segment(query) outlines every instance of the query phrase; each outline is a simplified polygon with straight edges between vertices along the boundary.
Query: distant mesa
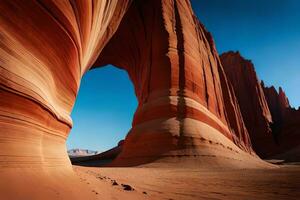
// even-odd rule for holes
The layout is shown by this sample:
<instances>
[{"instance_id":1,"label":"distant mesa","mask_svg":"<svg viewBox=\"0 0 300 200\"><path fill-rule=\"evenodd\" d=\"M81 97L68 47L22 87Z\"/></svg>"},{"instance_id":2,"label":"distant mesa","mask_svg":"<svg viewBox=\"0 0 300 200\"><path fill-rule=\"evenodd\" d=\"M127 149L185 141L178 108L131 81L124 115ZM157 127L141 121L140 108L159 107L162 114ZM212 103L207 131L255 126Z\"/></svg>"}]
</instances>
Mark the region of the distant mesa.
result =
<instances>
[{"instance_id":1,"label":"distant mesa","mask_svg":"<svg viewBox=\"0 0 300 200\"><path fill-rule=\"evenodd\" d=\"M94 155L99 153L101 152L95 151L84 149L80 149L76 148L78 149L71 149L67 151L70 158L71 157L76 157L89 156Z\"/></svg>"},{"instance_id":2,"label":"distant mesa","mask_svg":"<svg viewBox=\"0 0 300 200\"><path fill-rule=\"evenodd\" d=\"M85 155L81 156L70 156L70 153L69 156L72 163L73 164L87 166L106 166L112 162L121 152L123 147L124 140L120 140L118 143L118 145L110 149L103 152L98 152L94 151L94 154Z\"/></svg>"}]
</instances>

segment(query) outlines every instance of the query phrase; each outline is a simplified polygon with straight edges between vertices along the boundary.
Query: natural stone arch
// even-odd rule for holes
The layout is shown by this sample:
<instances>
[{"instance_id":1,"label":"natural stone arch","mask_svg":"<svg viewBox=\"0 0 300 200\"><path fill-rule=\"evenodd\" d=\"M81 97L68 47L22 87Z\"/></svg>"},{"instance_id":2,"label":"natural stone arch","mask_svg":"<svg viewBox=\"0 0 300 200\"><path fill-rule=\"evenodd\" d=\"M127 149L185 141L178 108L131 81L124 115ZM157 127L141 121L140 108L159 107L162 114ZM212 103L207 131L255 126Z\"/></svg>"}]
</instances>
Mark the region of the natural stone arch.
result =
<instances>
[{"instance_id":1,"label":"natural stone arch","mask_svg":"<svg viewBox=\"0 0 300 200\"><path fill-rule=\"evenodd\" d=\"M223 97L222 88L228 90L228 85L212 40L210 35L197 20L193 14L189 3L173 1L163 3L159 1L134 1L125 15L117 31L101 53L93 67L112 64L127 71L135 87L135 91L139 104L133 120L133 127L126 139L123 151L114 163L118 165L128 165L145 163L167 156L197 156L203 154L202 150L197 146L205 141L212 141L216 143L222 143L218 137L222 137L224 143L227 139L232 140L244 150L251 151L251 147L248 134L239 115L238 107L234 101L234 94L230 93ZM229 122L238 134L236 135L227 128ZM234 104L225 105L223 98L227 99ZM202 122L210 126L204 128ZM226 113L225 108L230 112L230 116ZM222 80L218 77L220 72ZM193 43L198 44L193 47Z\"/></svg>"},{"instance_id":2,"label":"natural stone arch","mask_svg":"<svg viewBox=\"0 0 300 200\"><path fill-rule=\"evenodd\" d=\"M256 164L248 134L241 117L239 108L225 76L211 36L198 21L193 14L189 1L173 0L168 1L156 0L146 0L53 1L27 1L25 5L20 1L6 1L0 2L0 92L0 138L3 145L0 146L0 165L1 171L0 193L7 198L19 199L25 195L34 198L34 191L39 189L51 199L56 195L47 189L48 185L54 187L69 199L84 199L71 188L81 188L73 173L66 152L65 141L72 125L70 114L75 101L81 78L92 65L99 66L110 63L127 70L134 84L139 103L134 119L133 127L125 142L123 151L114 164L119 165L131 165L140 164L167 157L184 157L183 161L194 157L203 164L213 165L213 156L227 157L244 160L244 164ZM32 184L32 189L24 188L24 182ZM63 180L68 187L61 185ZM236 161L226 159L230 163ZM9 192L14 188L17 192Z\"/></svg>"}]
</instances>

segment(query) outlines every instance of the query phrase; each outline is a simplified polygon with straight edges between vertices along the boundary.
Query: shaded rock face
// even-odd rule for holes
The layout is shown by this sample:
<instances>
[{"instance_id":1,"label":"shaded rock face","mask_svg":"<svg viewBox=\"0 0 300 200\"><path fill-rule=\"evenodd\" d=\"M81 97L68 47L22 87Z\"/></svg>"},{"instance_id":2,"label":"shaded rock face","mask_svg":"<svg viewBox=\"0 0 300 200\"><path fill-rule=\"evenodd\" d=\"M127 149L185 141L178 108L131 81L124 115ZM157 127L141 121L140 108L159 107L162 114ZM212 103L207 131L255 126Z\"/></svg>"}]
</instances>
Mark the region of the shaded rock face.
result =
<instances>
[{"instance_id":1,"label":"shaded rock face","mask_svg":"<svg viewBox=\"0 0 300 200\"><path fill-rule=\"evenodd\" d=\"M288 98L287 98L285 93L281 87L279 87L279 91L278 93L274 86L268 87L265 86L263 81L261 84L264 91L265 96L272 115L273 122L276 123L281 123L285 117L288 109L291 108Z\"/></svg>"},{"instance_id":2,"label":"shaded rock face","mask_svg":"<svg viewBox=\"0 0 300 200\"><path fill-rule=\"evenodd\" d=\"M244 58L237 52L231 52L223 53L220 57L222 63L228 79L233 88L235 94L238 101L238 105L240 106L243 120L244 121L250 136L253 147L257 154L264 158L273 157L277 154L280 154L299 147L300 143L299 136L300 120L299 115L300 111L292 108L281 86L278 93L274 87L265 87L264 83L259 81L252 63Z\"/></svg>"},{"instance_id":3,"label":"shaded rock face","mask_svg":"<svg viewBox=\"0 0 300 200\"><path fill-rule=\"evenodd\" d=\"M52 184L61 194L69 195L65 199L85 199L71 189L80 187L73 174L66 150L65 142L72 125L70 114L76 98L82 76L89 69L111 64L127 71L134 86L139 104L132 124L132 128L125 140L120 154L115 161L115 165L130 165L146 163L165 157L191 157L196 159L225 157L228 163L237 160L247 161L253 159L250 139L242 117L238 100L235 96L233 86L228 81L218 56L211 36L193 14L189 1L175 0L166 1L158 0L146 0L50 1L29 1L25 4L18 0L0 2L0 128L0 166L1 170L0 193L6 195L7 199L19 199L25 195L32 196L32 199L42 199L38 195L33 197L37 188L51 200L54 194L42 183ZM24 183L29 181L32 189L24 188ZM20 176L11 168L23 171ZM10 192L14 187L21 193ZM58 180L64 180L64 185Z\"/></svg>"},{"instance_id":4,"label":"shaded rock face","mask_svg":"<svg viewBox=\"0 0 300 200\"><path fill-rule=\"evenodd\" d=\"M234 92L238 100L238 103L241 109L242 116L248 131L250 135L252 144L254 149L259 155L264 157L268 156L268 147L265 146L265 144L272 143L273 139L271 130L270 125L272 122L272 117L264 93L263 89L257 76L253 65L250 61L245 59L237 52L228 52L221 55L220 58L224 68L226 75L230 82L233 87Z\"/></svg>"},{"instance_id":5,"label":"shaded rock face","mask_svg":"<svg viewBox=\"0 0 300 200\"><path fill-rule=\"evenodd\" d=\"M262 86L271 112L273 120L272 129L276 144L276 148L270 150L274 158L278 154L282 154L278 158L284 159L290 161L300 161L297 155L299 152L299 150L295 151L295 153L287 153L290 152L294 152L294 149L299 149L300 145L300 132L299 134L300 126L300 110L295 109L290 106L289 101L285 94L285 93L281 87L279 87L279 92L272 86L267 88L262 81Z\"/></svg>"}]
</instances>

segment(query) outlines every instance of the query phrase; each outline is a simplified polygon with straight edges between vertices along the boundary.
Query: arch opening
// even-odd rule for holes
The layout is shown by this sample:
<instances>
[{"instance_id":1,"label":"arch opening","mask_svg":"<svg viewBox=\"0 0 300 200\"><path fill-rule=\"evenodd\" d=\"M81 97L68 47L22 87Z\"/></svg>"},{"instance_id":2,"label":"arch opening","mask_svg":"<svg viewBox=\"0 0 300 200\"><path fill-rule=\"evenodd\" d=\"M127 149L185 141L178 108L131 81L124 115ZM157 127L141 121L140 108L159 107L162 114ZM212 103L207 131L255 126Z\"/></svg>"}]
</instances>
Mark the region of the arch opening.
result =
<instances>
[{"instance_id":1,"label":"arch opening","mask_svg":"<svg viewBox=\"0 0 300 200\"><path fill-rule=\"evenodd\" d=\"M70 159L74 163L80 163L81 159L90 157L91 160L93 155L100 155L101 153L117 147L120 141L125 139L126 135L130 131L134 113L137 106L137 101L132 83L128 76L127 72L112 65L107 65L105 66L88 71L83 77L80 84L80 88L77 95L75 104L73 108L71 116L73 121L73 127L70 132L67 142L67 147Z\"/></svg>"}]
</instances>

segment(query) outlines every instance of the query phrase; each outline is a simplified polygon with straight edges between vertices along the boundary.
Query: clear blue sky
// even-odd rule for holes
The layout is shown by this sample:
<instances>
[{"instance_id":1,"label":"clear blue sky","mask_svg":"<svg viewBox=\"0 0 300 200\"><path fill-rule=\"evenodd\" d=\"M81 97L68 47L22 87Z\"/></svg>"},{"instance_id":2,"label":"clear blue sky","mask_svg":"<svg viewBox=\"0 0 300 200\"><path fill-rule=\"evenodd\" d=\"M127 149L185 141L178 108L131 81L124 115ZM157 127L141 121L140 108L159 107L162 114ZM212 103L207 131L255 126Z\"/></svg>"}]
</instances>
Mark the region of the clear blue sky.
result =
<instances>
[{"instance_id":1,"label":"clear blue sky","mask_svg":"<svg viewBox=\"0 0 300 200\"><path fill-rule=\"evenodd\" d=\"M296 0L192 0L193 9L200 20L212 34L215 40L219 54L229 50L239 50L244 57L252 60L260 79L264 80L267 85L282 86L290 100L292 106L300 107L300 78L299 74L300 70L300 1ZM125 71L112 67L105 67L90 71L83 78L77 100L72 115L74 125L67 142L68 148L82 148L102 151L115 146L118 141L124 138L131 126L132 117L137 105L136 98L134 94L133 86L128 77Z\"/></svg>"},{"instance_id":2,"label":"clear blue sky","mask_svg":"<svg viewBox=\"0 0 300 200\"><path fill-rule=\"evenodd\" d=\"M296 107L300 106L300 78L299 74L300 70L300 0L191 0L194 11L200 20L213 35L219 54L229 50L239 50L244 57L251 60L254 64L260 79L264 81L267 85L282 86L290 100L291 105Z\"/></svg>"},{"instance_id":3,"label":"clear blue sky","mask_svg":"<svg viewBox=\"0 0 300 200\"><path fill-rule=\"evenodd\" d=\"M133 115L137 106L137 100L134 93L133 85L125 71L112 66L108 66L106 67L94 69L85 74L82 80L78 96L72 113L73 127L67 142L68 149L75 148L79 148L102 151L115 146L120 140L124 138L131 126Z\"/></svg>"}]
</instances>

